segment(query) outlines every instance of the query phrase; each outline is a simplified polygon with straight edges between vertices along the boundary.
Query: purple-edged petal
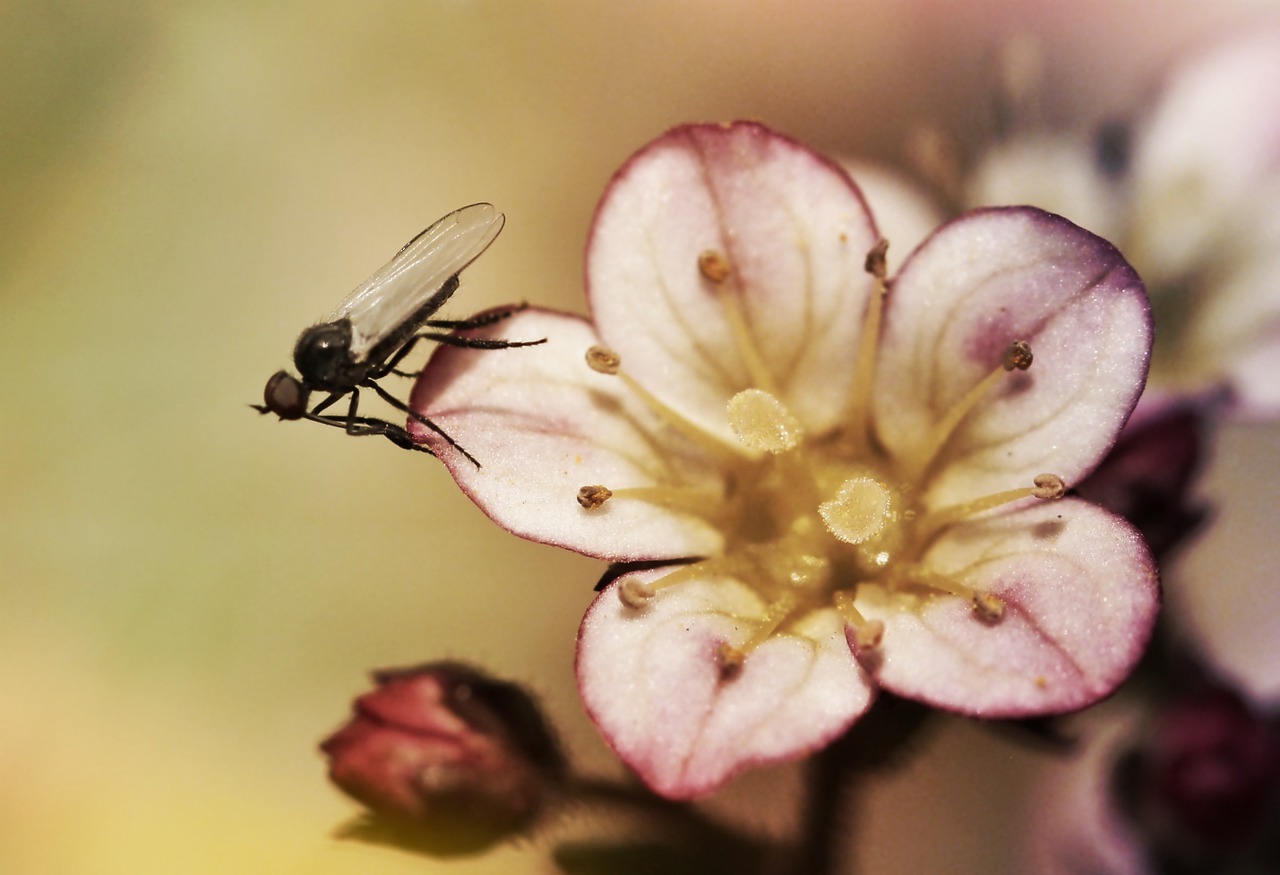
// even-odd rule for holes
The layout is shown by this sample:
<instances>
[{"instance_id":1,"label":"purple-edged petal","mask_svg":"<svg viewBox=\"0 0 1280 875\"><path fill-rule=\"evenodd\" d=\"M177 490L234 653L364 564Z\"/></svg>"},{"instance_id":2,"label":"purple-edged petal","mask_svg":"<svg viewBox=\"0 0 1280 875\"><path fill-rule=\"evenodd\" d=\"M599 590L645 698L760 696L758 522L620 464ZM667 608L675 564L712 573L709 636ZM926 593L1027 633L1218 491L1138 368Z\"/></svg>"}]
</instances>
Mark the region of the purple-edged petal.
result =
<instances>
[{"instance_id":1,"label":"purple-edged petal","mask_svg":"<svg viewBox=\"0 0 1280 875\"><path fill-rule=\"evenodd\" d=\"M907 467L924 455L930 431L981 380L1000 365L1012 341L1029 341L1035 361L1029 370L1009 373L967 415L933 464L936 475L925 501L932 507L945 506L1031 482L1040 473L1058 474L1070 485L1093 468L1114 440L1143 387L1151 342L1150 314L1141 281L1113 245L1059 217L1030 207L978 210L946 225L917 250L894 282L888 301L873 396L875 424L884 447Z\"/></svg>"},{"instance_id":2,"label":"purple-edged petal","mask_svg":"<svg viewBox=\"0 0 1280 875\"><path fill-rule=\"evenodd\" d=\"M937 595L914 610L902 610L903 595L885 597L877 587L860 589L857 605L865 616L885 622L881 658L875 674L882 687L903 696L967 714L989 717L1012 717L1062 712L1089 705L1110 693L1129 672L1145 648L1160 600L1155 567L1141 537L1124 520L1083 501L1067 498L957 526L943 534L922 560L931 571L1003 599L1004 615L997 621L983 620L963 598Z\"/></svg>"},{"instance_id":3,"label":"purple-edged petal","mask_svg":"<svg viewBox=\"0 0 1280 875\"><path fill-rule=\"evenodd\" d=\"M873 696L869 682L846 645L842 621L830 610L811 613L789 634L775 635L750 652L738 673L725 678L716 652L722 644L743 645L764 607L752 590L727 577L688 582L661 591L641 609L625 607L612 586L597 598L584 619L579 636L577 669L580 691L587 710L620 757L658 793L673 798L689 798L709 793L746 768L797 757L831 741L867 709ZM653 582L666 572L659 570L632 575Z\"/></svg>"},{"instance_id":4,"label":"purple-edged petal","mask_svg":"<svg viewBox=\"0 0 1280 875\"><path fill-rule=\"evenodd\" d=\"M800 144L754 123L678 127L639 152L617 173L597 211L587 252L587 281L591 312L604 340L621 354L624 368L651 391L704 428L731 440L724 405L738 391L753 386L773 391L814 435L823 433L837 424L851 383L863 313L872 282L863 269L864 258L879 236L859 193L840 168ZM726 256L731 272L721 285L699 271L699 255L709 251ZM746 332L735 330L735 309Z\"/></svg>"},{"instance_id":5,"label":"purple-edged petal","mask_svg":"<svg viewBox=\"0 0 1280 875\"><path fill-rule=\"evenodd\" d=\"M626 391L618 378L594 372L583 356L599 340L589 324L577 317L530 308L469 336L531 340L548 338L543 345L497 351L438 346L409 401L481 463L479 468L439 436L411 420L411 433L434 450L472 500L501 526L523 537L616 561L701 555L718 550L722 537L707 521L642 500L610 501L590 511L580 507L575 496L587 484L611 488L671 486L720 492L719 472L675 434L663 433L661 447L653 436L664 428L656 416Z\"/></svg>"}]
</instances>

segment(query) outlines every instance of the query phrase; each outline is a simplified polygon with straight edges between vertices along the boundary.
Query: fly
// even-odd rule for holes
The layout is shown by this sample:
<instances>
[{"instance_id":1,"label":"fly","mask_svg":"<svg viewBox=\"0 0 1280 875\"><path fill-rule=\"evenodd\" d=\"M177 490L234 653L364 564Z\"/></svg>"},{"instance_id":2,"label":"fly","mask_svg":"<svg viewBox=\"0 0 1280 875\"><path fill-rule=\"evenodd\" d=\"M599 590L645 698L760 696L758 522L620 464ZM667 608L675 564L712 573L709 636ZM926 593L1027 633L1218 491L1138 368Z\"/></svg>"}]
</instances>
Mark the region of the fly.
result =
<instances>
[{"instance_id":1,"label":"fly","mask_svg":"<svg viewBox=\"0 0 1280 875\"><path fill-rule=\"evenodd\" d=\"M407 243L386 265L350 293L324 321L303 331L293 351L298 378L282 369L267 380L263 405L250 405L262 413L274 413L286 420L306 419L341 428L351 435L382 435L401 448L432 453L428 447L415 443L405 427L359 413L360 388L368 388L392 406L432 430L478 467L480 463L439 427L380 386L377 381L389 374L415 376L396 369L420 339L479 349L500 349L535 345L545 342L474 338L421 329L466 330L490 325L513 314L513 308L458 321L431 319L459 287L459 273L487 249L500 232L506 218L490 204L479 203L463 207L441 218ZM337 402L350 395L346 414L324 413ZM311 392L326 392L326 397L309 409Z\"/></svg>"}]
</instances>

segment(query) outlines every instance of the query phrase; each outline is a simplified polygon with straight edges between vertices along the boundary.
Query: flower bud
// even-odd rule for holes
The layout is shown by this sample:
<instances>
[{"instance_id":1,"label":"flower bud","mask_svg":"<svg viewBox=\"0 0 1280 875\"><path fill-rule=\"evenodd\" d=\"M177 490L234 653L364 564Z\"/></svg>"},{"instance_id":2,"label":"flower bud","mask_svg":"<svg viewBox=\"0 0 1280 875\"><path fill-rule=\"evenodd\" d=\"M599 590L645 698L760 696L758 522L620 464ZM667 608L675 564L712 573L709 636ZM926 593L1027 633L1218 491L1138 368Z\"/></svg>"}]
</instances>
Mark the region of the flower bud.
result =
<instances>
[{"instance_id":1,"label":"flower bud","mask_svg":"<svg viewBox=\"0 0 1280 875\"><path fill-rule=\"evenodd\" d=\"M1280 799L1280 734L1274 721L1254 712L1234 690L1204 683L1179 695L1152 714L1137 746L1122 761L1114 779L1122 810L1128 815L1152 859L1162 861L1162 871L1270 871L1270 864L1254 869L1229 869L1228 860L1251 859L1260 836L1274 835L1274 819Z\"/></svg>"},{"instance_id":2,"label":"flower bud","mask_svg":"<svg viewBox=\"0 0 1280 875\"><path fill-rule=\"evenodd\" d=\"M531 696L518 686L492 678L474 668L458 663L441 661L407 669L375 671L375 689L355 699L353 719L319 745L329 759L329 777L343 791L369 808L374 820L352 833L357 837L406 844L437 854L476 852L531 824L563 778L564 764L555 739Z\"/></svg>"}]
</instances>

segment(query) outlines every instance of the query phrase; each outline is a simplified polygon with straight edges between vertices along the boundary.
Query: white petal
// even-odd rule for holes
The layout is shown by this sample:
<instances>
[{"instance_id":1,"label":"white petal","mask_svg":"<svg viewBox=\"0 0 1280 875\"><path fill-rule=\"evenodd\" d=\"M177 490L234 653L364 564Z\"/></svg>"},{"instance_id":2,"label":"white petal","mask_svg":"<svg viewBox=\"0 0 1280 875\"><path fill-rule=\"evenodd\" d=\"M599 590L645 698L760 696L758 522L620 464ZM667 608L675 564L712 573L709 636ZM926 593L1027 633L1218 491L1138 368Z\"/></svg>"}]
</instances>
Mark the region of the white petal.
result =
<instances>
[{"instance_id":1,"label":"white petal","mask_svg":"<svg viewBox=\"0 0 1280 875\"><path fill-rule=\"evenodd\" d=\"M584 619L579 637L577 671L581 695L590 715L622 759L657 792L676 799L707 795L743 769L797 757L833 740L869 706L873 694L865 674L853 658L845 640L842 621L831 611L814 612L788 634L772 637L750 652L737 674L726 679L716 653L722 642L739 647L747 639L764 608L752 590L729 578L716 578L677 584L659 592L640 610L623 606L614 584L597 598ZM652 582L667 573L661 570L636 573L635 577Z\"/></svg>"},{"instance_id":2,"label":"white petal","mask_svg":"<svg viewBox=\"0 0 1280 875\"><path fill-rule=\"evenodd\" d=\"M932 469L935 476L925 500L934 508L1030 483L1040 473L1056 473L1070 485L1094 467L1113 442L1144 385L1151 340L1150 315L1142 283L1112 245L1057 216L1025 207L975 211L943 227L911 257L891 287L873 397L876 430L889 452L907 467L927 455L928 435L976 384L999 366L1013 340L1029 341L1035 359L1029 370L1009 373L977 403L947 442Z\"/></svg>"},{"instance_id":3,"label":"white petal","mask_svg":"<svg viewBox=\"0 0 1280 875\"><path fill-rule=\"evenodd\" d=\"M754 124L740 123L730 126L697 125L677 128L639 152L619 171L597 211L587 254L588 293L593 316L604 340L622 355L623 366L654 394L708 430L732 440L725 419L725 404L738 391L753 387L773 391L814 436L835 426L850 386L863 312L872 283L862 264L879 236L860 196L843 171L800 144ZM715 251L726 258L731 272L720 286L699 271L699 255ZM730 307L741 310L745 330L735 329ZM753 373L750 361L754 356L767 374Z\"/></svg>"},{"instance_id":4,"label":"white petal","mask_svg":"<svg viewBox=\"0 0 1280 875\"><path fill-rule=\"evenodd\" d=\"M700 490L713 499L722 489L716 468L627 391L618 378L592 371L583 356L599 340L589 325L579 317L530 309L469 335L524 340L548 339L544 345L504 350L476 350L440 345L413 391L411 406L428 417L480 462L479 468L436 435L411 421L411 431L432 447L467 494L500 525L521 536L615 561L704 555L718 550L720 534L700 516L670 510L648 501L616 497L589 511L579 505L576 496L581 486L602 485L610 489L657 487Z\"/></svg>"},{"instance_id":5,"label":"white petal","mask_svg":"<svg viewBox=\"0 0 1280 875\"><path fill-rule=\"evenodd\" d=\"M1006 604L1003 616L993 622L980 618L965 599L939 594L911 609L903 596L884 597L874 586L861 590L856 605L866 617L885 622L877 679L888 691L967 714L992 717L1027 716L1068 711L1088 705L1109 694L1132 669L1149 639L1160 600L1155 568L1142 538L1122 519L1085 502L1069 498L960 525L944 533L922 560L928 569L984 593L994 593Z\"/></svg>"}]
</instances>

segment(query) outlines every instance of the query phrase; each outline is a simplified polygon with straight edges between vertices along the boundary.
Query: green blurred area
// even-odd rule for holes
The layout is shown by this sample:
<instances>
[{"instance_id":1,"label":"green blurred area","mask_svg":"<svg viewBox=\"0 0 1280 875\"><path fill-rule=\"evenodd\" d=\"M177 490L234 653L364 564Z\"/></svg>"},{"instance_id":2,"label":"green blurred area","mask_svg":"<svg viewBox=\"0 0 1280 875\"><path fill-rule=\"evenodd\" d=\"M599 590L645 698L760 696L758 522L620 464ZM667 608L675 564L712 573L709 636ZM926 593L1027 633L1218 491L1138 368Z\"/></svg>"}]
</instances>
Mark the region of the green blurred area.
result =
<instances>
[{"instance_id":1,"label":"green blurred area","mask_svg":"<svg viewBox=\"0 0 1280 875\"><path fill-rule=\"evenodd\" d=\"M335 843L328 834L356 810L327 785L314 743L341 720L367 669L447 657L474 661L536 688L589 768L615 768L578 706L572 680L573 637L600 565L513 538L491 526L431 458L299 423L277 423L250 410L269 374L287 364L294 337L433 219L462 204L489 199L509 216L502 238L467 274L452 316L519 299L581 312L581 252L594 204L614 167L663 128L687 120L760 118L821 147L892 160L920 120L972 132L970 107L983 105L991 53L1017 4L720 2L607 5L584 2L161 3L6 2L0 51L0 371L7 376L0 471L0 873L421 872L435 866L400 854ZM935 753L936 772L886 789L867 845L895 871L928 871L928 849L898 847L896 819L972 776L972 766ZM546 872L537 841L445 867L456 872ZM949 823L979 873L1002 868L988 810L981 828ZM752 811L751 794L786 776L752 778L724 805L775 830L788 825L772 811ZM1086 39L1031 3L1024 20L1069 47ZM1198 20L1188 11L1183 22L1122 63L1147 64ZM1022 761L993 747L999 763Z\"/></svg>"}]
</instances>

